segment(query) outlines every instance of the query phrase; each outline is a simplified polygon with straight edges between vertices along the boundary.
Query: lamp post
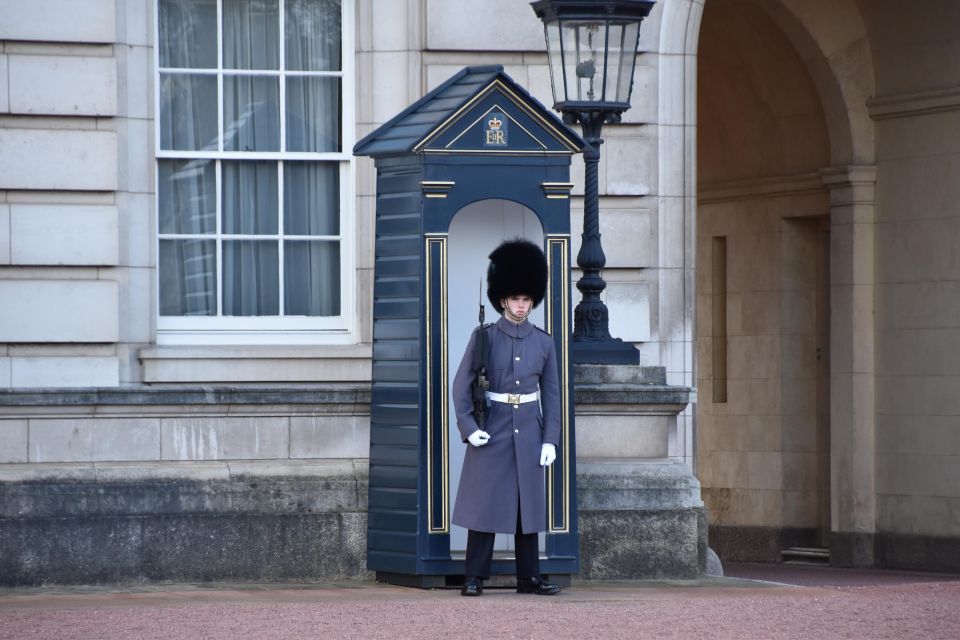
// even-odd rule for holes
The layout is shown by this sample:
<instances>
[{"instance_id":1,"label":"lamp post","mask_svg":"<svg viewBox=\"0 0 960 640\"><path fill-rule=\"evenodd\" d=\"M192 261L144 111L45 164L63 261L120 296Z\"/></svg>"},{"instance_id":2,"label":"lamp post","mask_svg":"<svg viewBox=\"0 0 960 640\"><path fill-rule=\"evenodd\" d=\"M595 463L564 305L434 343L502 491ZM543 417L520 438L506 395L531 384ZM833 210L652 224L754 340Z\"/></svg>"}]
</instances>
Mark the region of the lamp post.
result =
<instances>
[{"instance_id":1,"label":"lamp post","mask_svg":"<svg viewBox=\"0 0 960 640\"><path fill-rule=\"evenodd\" d=\"M581 247L576 258L583 275L576 285L583 295L574 312L573 361L582 364L639 364L639 352L632 345L610 335L608 310L600 296L606 286L601 273L606 261L599 230L599 198L598 167L603 123L619 123L623 112L629 110L640 24L655 4L655 0L537 0L530 5L544 24L555 109L561 112L566 124L580 123L588 148L584 151L585 174L584 218Z\"/></svg>"}]
</instances>

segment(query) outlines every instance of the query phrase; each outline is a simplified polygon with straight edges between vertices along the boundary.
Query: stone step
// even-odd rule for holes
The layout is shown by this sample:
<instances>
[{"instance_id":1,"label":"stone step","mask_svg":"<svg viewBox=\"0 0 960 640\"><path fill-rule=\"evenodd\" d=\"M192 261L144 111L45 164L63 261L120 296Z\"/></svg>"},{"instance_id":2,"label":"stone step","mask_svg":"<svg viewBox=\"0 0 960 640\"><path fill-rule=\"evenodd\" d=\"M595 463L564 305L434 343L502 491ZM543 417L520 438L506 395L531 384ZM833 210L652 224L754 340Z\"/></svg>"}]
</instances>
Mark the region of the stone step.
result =
<instances>
[{"instance_id":1,"label":"stone step","mask_svg":"<svg viewBox=\"0 0 960 640\"><path fill-rule=\"evenodd\" d=\"M784 563L795 564L829 565L830 561L830 554L828 548L813 547L791 547L781 551L781 557Z\"/></svg>"}]
</instances>

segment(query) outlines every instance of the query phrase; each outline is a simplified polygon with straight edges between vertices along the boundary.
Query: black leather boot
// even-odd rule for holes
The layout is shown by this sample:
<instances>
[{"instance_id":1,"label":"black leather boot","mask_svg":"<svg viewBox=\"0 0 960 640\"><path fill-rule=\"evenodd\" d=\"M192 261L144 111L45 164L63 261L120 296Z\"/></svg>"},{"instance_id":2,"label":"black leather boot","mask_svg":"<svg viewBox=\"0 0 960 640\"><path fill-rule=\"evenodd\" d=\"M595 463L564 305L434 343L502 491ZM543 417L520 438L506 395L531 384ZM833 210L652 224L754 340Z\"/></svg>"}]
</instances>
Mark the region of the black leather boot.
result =
<instances>
[{"instance_id":1,"label":"black leather boot","mask_svg":"<svg viewBox=\"0 0 960 640\"><path fill-rule=\"evenodd\" d=\"M561 592L561 588L556 584L545 582L540 576L526 579L518 579L516 592L520 593L542 595L555 595Z\"/></svg>"},{"instance_id":2,"label":"black leather boot","mask_svg":"<svg viewBox=\"0 0 960 640\"><path fill-rule=\"evenodd\" d=\"M461 596L481 596L483 591L482 579L478 577L468 576L461 590Z\"/></svg>"}]
</instances>

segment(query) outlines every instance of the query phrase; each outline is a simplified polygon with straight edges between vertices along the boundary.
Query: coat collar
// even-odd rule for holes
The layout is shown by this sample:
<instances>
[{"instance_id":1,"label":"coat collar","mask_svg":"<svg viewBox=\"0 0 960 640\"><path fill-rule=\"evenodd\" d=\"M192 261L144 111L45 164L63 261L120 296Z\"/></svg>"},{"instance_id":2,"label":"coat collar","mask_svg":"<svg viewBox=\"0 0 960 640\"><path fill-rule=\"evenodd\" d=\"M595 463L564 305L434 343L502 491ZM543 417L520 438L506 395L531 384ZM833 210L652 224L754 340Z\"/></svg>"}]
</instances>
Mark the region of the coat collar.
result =
<instances>
[{"instance_id":1,"label":"coat collar","mask_svg":"<svg viewBox=\"0 0 960 640\"><path fill-rule=\"evenodd\" d=\"M525 320L519 324L515 324L504 317L502 315L495 325L504 333L515 338L524 338L528 336L533 329L533 325L529 321Z\"/></svg>"}]
</instances>

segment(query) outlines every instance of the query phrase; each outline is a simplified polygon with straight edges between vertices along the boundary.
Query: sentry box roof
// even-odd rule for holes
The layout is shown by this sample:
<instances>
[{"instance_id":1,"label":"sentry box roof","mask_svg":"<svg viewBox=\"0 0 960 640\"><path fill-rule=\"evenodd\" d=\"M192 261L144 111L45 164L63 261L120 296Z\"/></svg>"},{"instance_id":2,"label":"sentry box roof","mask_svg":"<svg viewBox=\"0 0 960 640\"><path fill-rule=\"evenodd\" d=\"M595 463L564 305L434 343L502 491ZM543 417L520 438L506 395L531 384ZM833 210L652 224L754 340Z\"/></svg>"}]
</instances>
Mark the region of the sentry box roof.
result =
<instances>
[{"instance_id":1,"label":"sentry box roof","mask_svg":"<svg viewBox=\"0 0 960 640\"><path fill-rule=\"evenodd\" d=\"M465 68L357 143L354 149L354 155L378 157L418 154L569 155L582 152L586 144L556 116L505 73L499 64Z\"/></svg>"}]
</instances>

